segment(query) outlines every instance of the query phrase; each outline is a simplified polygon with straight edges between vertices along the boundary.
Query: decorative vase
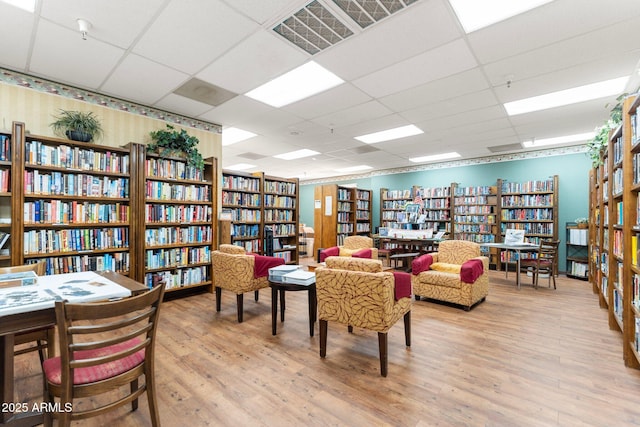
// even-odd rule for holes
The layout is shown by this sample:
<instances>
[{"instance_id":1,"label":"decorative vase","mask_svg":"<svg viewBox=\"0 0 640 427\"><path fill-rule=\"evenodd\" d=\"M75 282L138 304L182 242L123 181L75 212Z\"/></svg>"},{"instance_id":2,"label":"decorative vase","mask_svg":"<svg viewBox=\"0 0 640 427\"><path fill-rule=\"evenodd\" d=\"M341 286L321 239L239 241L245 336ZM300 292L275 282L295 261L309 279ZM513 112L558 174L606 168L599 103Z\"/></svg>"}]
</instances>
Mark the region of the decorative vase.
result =
<instances>
[{"instance_id":1,"label":"decorative vase","mask_svg":"<svg viewBox=\"0 0 640 427\"><path fill-rule=\"evenodd\" d=\"M88 133L83 131L78 131L68 130L64 133L68 138L74 141L85 142L90 142L92 139L92 135Z\"/></svg>"}]
</instances>

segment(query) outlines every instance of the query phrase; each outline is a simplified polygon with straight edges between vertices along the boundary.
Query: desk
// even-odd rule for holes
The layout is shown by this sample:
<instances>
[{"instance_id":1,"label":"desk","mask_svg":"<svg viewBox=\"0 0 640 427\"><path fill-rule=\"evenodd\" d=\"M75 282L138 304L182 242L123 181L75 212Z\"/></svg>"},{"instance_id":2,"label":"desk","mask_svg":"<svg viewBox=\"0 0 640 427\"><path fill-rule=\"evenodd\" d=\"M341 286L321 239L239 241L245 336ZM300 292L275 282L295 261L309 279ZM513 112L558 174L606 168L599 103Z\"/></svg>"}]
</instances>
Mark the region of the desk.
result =
<instances>
[{"instance_id":1,"label":"desk","mask_svg":"<svg viewBox=\"0 0 640 427\"><path fill-rule=\"evenodd\" d=\"M521 266L520 261L522 252L530 252L537 251L540 245L523 243L523 244L516 245L501 243L480 243L480 245L485 247L492 248L497 248L501 250L513 250L516 254L516 280L517 288L520 289L520 270ZM505 269L508 273L508 264Z\"/></svg>"},{"instance_id":2,"label":"desk","mask_svg":"<svg viewBox=\"0 0 640 427\"><path fill-rule=\"evenodd\" d=\"M9 403L14 402L14 334L20 332L56 324L54 307L55 298L46 302L40 301L19 308L13 307L0 310L0 367L2 374L2 378L0 386L0 402ZM105 297L109 298L124 297L145 292L147 287L129 278L113 272L94 273L88 272L84 273L74 273L39 277L37 287L53 289L57 286L73 280L84 281L93 280L97 282L106 283L110 290L104 293L93 293L89 295L81 295L76 294L68 299L74 302L95 302L97 297L102 301ZM0 412L0 426L18 425L25 426L31 426L44 423L42 413L27 412L15 414L11 412ZM3 288L4 292L13 288Z\"/></svg>"},{"instance_id":3,"label":"desk","mask_svg":"<svg viewBox=\"0 0 640 427\"><path fill-rule=\"evenodd\" d=\"M445 239L437 238L404 238L387 236L389 237L380 237L380 246L387 244L397 245L398 248L404 248L406 252L415 252L424 253L435 252L439 243ZM391 253L393 254L394 249L391 249Z\"/></svg>"},{"instance_id":4,"label":"desk","mask_svg":"<svg viewBox=\"0 0 640 427\"><path fill-rule=\"evenodd\" d=\"M281 321L284 322L285 300L285 291L308 291L309 315L309 324L310 336L313 337L317 311L317 303L315 277L313 283L305 285L290 283L285 283L279 280L270 279L269 283L272 290L272 335L276 335L277 329L278 295L279 292L281 316Z\"/></svg>"}]
</instances>

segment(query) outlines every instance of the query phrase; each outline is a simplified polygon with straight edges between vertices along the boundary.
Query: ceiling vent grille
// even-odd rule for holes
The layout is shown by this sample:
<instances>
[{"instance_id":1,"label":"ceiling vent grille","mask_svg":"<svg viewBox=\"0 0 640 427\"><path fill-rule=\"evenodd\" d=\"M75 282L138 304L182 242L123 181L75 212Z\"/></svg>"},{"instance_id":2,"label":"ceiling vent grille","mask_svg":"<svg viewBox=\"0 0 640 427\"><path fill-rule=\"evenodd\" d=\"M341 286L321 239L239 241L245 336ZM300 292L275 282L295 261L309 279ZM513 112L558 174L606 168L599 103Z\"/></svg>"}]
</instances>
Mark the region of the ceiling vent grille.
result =
<instances>
[{"instance_id":1,"label":"ceiling vent grille","mask_svg":"<svg viewBox=\"0 0 640 427\"><path fill-rule=\"evenodd\" d=\"M347 24L325 7L321 2L316 0L311 2L277 25L272 29L277 33L295 45L312 55L340 42L354 34ZM332 0L343 12L363 29L383 19L413 3L419 0Z\"/></svg>"}]
</instances>

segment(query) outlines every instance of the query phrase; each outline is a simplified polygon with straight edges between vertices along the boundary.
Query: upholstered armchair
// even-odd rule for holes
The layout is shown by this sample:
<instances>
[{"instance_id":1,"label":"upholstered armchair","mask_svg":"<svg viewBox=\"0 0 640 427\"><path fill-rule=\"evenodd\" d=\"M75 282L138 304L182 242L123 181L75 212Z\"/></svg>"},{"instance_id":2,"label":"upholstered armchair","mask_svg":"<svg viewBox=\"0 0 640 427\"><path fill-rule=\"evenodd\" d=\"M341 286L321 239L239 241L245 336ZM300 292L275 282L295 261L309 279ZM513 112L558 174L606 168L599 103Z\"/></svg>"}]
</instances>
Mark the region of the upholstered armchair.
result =
<instances>
[{"instance_id":1,"label":"upholstered armchair","mask_svg":"<svg viewBox=\"0 0 640 427\"><path fill-rule=\"evenodd\" d=\"M319 258L319 262L324 262L330 256L337 256L361 258L378 259L378 249L374 247L374 242L372 238L365 236L349 236L344 239L343 245L320 250Z\"/></svg>"},{"instance_id":2,"label":"upholstered armchair","mask_svg":"<svg viewBox=\"0 0 640 427\"><path fill-rule=\"evenodd\" d=\"M213 276L213 283L215 288L216 302L216 312L221 311L221 290L226 289L235 293L237 297L237 317L239 323L243 322L243 294L254 290L256 302L259 297L259 289L268 287L268 269L286 263L283 259L246 253L244 248L234 245L222 244L218 250L212 252Z\"/></svg>"},{"instance_id":3,"label":"upholstered armchair","mask_svg":"<svg viewBox=\"0 0 640 427\"><path fill-rule=\"evenodd\" d=\"M409 274L401 272L382 272L382 261L334 256L326 259L326 266L315 269L318 317L320 325L320 356L324 358L326 353L328 322L337 322L348 326L349 332L353 332L353 326L378 332L381 375L387 377L388 351L387 334L389 330L400 318L404 317L405 339L406 347L410 346L411 279Z\"/></svg>"},{"instance_id":4,"label":"upholstered armchair","mask_svg":"<svg viewBox=\"0 0 640 427\"><path fill-rule=\"evenodd\" d=\"M422 297L462 305L467 311L476 303L485 299L488 294L488 258L480 255L480 245L473 242L458 240L441 241L437 252L423 255L414 260L412 264L412 281L413 291L417 301Z\"/></svg>"}]
</instances>

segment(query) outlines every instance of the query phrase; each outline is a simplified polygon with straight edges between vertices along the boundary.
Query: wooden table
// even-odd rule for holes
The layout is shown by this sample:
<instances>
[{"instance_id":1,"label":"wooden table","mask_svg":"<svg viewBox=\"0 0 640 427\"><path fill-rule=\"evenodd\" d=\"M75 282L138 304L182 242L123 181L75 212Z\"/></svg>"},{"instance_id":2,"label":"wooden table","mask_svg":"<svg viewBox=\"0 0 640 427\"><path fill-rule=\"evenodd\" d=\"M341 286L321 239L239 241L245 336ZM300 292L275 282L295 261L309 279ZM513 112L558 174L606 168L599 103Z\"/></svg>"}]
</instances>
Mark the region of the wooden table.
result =
<instances>
[{"instance_id":1,"label":"wooden table","mask_svg":"<svg viewBox=\"0 0 640 427\"><path fill-rule=\"evenodd\" d=\"M28 331L33 329L55 325L56 321L54 307L54 301L49 307L7 315L0 315L0 367L2 374L2 378L0 386L0 402L9 404L14 403L14 337L16 333ZM0 411L0 426L33 426L43 423L43 414L39 412L23 411L15 411ZM135 295L149 290L146 286L127 277L114 272L104 272L96 274L119 285L129 291L129 295ZM39 283L45 282L51 278L59 279L61 277L70 275L56 275L54 276L43 276L39 277Z\"/></svg>"},{"instance_id":2,"label":"wooden table","mask_svg":"<svg viewBox=\"0 0 640 427\"><path fill-rule=\"evenodd\" d=\"M485 247L492 248L498 248L499 250L514 251L516 254L516 281L517 289L520 289L521 281L520 282L521 254L523 252L533 252L538 250L539 245L533 244L529 244L525 243L516 245L501 243L480 243L480 245ZM508 263L506 263L505 271L508 275Z\"/></svg>"}]
</instances>

